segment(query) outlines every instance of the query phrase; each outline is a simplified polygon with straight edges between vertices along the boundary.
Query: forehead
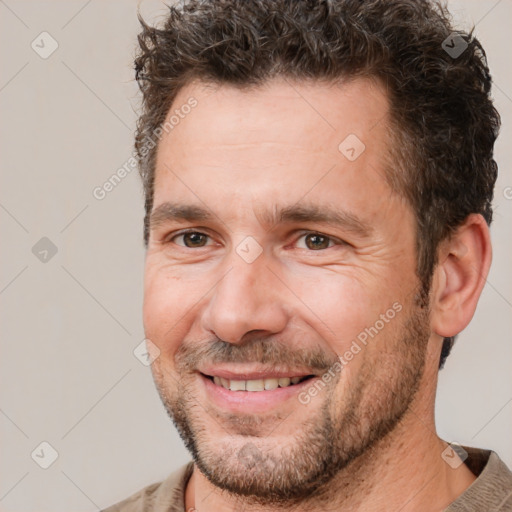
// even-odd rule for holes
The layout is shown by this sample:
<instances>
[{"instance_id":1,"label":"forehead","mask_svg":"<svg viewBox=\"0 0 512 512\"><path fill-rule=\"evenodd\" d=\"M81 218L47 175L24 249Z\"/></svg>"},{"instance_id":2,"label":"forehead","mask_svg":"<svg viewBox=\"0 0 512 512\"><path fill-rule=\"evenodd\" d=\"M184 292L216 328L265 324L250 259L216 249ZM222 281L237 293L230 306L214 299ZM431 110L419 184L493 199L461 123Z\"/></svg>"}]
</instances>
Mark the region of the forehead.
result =
<instances>
[{"instance_id":1,"label":"forehead","mask_svg":"<svg viewBox=\"0 0 512 512\"><path fill-rule=\"evenodd\" d=\"M277 142L298 145L308 150L324 148L332 143L337 151L338 144L346 135L355 134L369 142L369 138L385 134L385 130L374 130L379 124L384 127L389 107L386 92L380 82L363 78L336 82L299 82L280 77L269 81L258 87L241 88L226 84L214 84L195 81L183 87L175 98L166 119L173 118L172 129L162 137L172 143L192 142L196 144L213 144ZM192 110L187 106L193 99L197 104Z\"/></svg>"},{"instance_id":2,"label":"forehead","mask_svg":"<svg viewBox=\"0 0 512 512\"><path fill-rule=\"evenodd\" d=\"M197 201L199 195L210 197L215 194L225 203L278 201L285 196L292 203L307 194L309 200L320 197L334 205L341 190L345 196L352 195L356 203L372 190L381 196L387 195L385 173L388 155L388 99L384 88L377 81L358 79L339 83L299 82L278 78L256 88L244 89L228 85L217 85L194 82L184 87L177 96L167 116L171 129L163 134L157 152L154 206L173 196L186 196Z\"/></svg>"}]
</instances>

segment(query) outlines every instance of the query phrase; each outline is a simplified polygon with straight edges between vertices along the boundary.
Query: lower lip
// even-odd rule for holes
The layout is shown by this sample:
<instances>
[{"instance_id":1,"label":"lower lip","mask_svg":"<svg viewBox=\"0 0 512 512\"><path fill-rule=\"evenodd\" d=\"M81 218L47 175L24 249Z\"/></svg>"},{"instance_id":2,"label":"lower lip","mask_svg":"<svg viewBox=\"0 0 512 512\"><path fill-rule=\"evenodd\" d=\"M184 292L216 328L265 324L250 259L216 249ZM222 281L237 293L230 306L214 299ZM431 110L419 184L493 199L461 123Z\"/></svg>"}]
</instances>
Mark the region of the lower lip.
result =
<instances>
[{"instance_id":1,"label":"lower lip","mask_svg":"<svg viewBox=\"0 0 512 512\"><path fill-rule=\"evenodd\" d=\"M204 386L209 399L220 408L227 409L234 412L238 411L243 412L265 412L275 407L283 404L286 400L295 399L299 404L298 396L300 392L313 385L317 377L307 379L297 384L286 387L254 392L248 391L232 391L216 384L208 378L200 374L200 378Z\"/></svg>"}]
</instances>

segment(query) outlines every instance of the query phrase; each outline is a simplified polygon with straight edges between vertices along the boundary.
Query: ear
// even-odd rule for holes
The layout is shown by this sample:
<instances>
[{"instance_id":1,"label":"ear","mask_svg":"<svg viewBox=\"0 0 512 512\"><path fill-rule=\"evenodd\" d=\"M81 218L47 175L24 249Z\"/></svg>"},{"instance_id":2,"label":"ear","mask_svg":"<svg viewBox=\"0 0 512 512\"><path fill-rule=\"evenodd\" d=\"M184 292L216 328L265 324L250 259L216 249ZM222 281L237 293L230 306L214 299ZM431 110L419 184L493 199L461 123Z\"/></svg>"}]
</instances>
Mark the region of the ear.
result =
<instances>
[{"instance_id":1,"label":"ear","mask_svg":"<svg viewBox=\"0 0 512 512\"><path fill-rule=\"evenodd\" d=\"M479 297L485 284L492 258L492 251L488 226L484 218L479 214L471 214L461 226L446 240L440 244L438 256L438 264L434 272L431 302L431 314L432 330L440 336L445 337L455 336L467 326L473 317Z\"/></svg>"}]
</instances>

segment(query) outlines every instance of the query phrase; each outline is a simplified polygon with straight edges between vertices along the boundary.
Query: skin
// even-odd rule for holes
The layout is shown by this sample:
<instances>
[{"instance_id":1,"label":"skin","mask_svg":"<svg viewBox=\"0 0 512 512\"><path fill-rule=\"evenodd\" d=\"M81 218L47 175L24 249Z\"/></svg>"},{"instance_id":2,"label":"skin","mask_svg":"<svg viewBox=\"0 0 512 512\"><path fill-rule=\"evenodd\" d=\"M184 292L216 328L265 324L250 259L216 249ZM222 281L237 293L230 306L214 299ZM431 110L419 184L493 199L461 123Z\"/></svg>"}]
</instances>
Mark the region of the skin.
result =
<instances>
[{"instance_id":1,"label":"skin","mask_svg":"<svg viewBox=\"0 0 512 512\"><path fill-rule=\"evenodd\" d=\"M195 97L199 105L159 141L153 212L167 202L201 206L212 214L211 220L160 220L151 226L145 269L144 321L146 336L160 352L151 369L162 400L184 436L194 437L202 464L196 464L186 490L186 510L305 510L426 511L443 510L476 479L464 464L453 470L440 456L447 444L436 435L434 411L438 366L443 337L459 333L471 320L491 262L489 233L483 217L472 214L450 239L442 242L431 288L429 310L418 306L414 212L403 198L392 192L385 178L389 104L384 89L374 82L361 79L338 85L295 83L278 78L257 89L242 91L232 87L192 83L181 89L170 111ZM254 400L255 393L238 391L239 403L222 401L198 371L221 369L237 375L291 368L293 357L318 378L349 349L359 334L378 320L395 303L402 309L380 330L306 406L292 389L284 399ZM236 496L229 487L229 481L241 487L272 481L272 488L289 469L286 460L295 460L299 480L313 464L306 456L323 451L308 443L307 433L328 417L338 429L326 453L339 453L338 469L327 484L312 486L307 496L263 498L263 492ZM351 226L305 220L273 223L263 214L278 205L329 205L356 218L368 228L362 234ZM352 162L337 147L351 133L365 143L365 150ZM239 255L249 236L255 239L248 251L262 250L251 264ZM379 421L387 415L395 400L397 413L386 432L378 432ZM361 440L358 453L343 460L343 450ZM263 345L274 348L264 365L259 358ZM179 236L185 228L208 236ZM323 362L313 370L313 354ZM350 411L354 424L345 421ZM182 432L186 421L190 432Z\"/></svg>"}]
</instances>

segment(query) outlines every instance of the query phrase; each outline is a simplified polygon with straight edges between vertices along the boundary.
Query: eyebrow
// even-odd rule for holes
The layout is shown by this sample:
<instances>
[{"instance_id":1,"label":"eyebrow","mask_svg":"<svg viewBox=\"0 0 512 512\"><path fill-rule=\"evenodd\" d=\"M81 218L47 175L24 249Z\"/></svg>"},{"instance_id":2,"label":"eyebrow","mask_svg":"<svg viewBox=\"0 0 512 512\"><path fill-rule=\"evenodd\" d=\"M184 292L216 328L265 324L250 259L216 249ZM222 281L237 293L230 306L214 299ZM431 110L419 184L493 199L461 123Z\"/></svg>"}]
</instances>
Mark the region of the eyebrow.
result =
<instances>
[{"instance_id":1,"label":"eyebrow","mask_svg":"<svg viewBox=\"0 0 512 512\"><path fill-rule=\"evenodd\" d=\"M201 207L193 205L171 203L169 202L164 202L154 209L150 215L149 225L150 229L154 229L165 223L175 221L182 221L191 222L211 220L214 216L211 212Z\"/></svg>"},{"instance_id":2,"label":"eyebrow","mask_svg":"<svg viewBox=\"0 0 512 512\"><path fill-rule=\"evenodd\" d=\"M372 231L372 227L360 219L353 213L335 208L329 205L321 205L304 203L281 207L275 206L272 213L265 211L257 214L261 222L270 226L281 223L291 223L312 222L335 226L354 233L362 237L368 237Z\"/></svg>"},{"instance_id":3,"label":"eyebrow","mask_svg":"<svg viewBox=\"0 0 512 512\"><path fill-rule=\"evenodd\" d=\"M369 237L373 230L372 226L362 220L352 213L334 208L329 205L322 205L304 203L285 206L274 205L273 209L257 211L256 216L261 223L271 229L275 224L310 222L320 223L341 228L363 238ZM165 202L154 209L150 216L149 226L152 231L163 224L170 222L186 222L211 221L220 218L209 210L197 205Z\"/></svg>"}]
</instances>

